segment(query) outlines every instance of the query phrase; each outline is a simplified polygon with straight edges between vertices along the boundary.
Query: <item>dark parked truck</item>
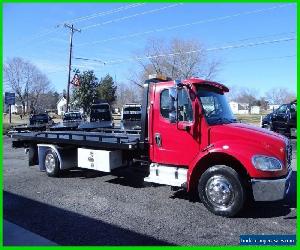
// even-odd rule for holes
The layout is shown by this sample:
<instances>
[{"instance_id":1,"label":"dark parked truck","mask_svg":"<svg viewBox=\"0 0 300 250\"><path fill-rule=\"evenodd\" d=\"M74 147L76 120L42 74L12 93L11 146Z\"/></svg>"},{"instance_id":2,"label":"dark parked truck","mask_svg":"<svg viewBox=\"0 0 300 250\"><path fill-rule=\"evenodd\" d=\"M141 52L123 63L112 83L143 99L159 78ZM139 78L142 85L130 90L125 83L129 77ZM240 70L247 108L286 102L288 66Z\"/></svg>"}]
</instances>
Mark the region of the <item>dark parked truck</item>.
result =
<instances>
[{"instance_id":1,"label":"dark parked truck","mask_svg":"<svg viewBox=\"0 0 300 250\"><path fill-rule=\"evenodd\" d=\"M48 127L53 125L54 123L52 119L48 114L44 113L39 113L41 114L34 114L30 115L29 120L29 124L18 125L18 126L13 127L13 130L16 131L20 132L25 131L43 131L47 129Z\"/></svg>"},{"instance_id":2,"label":"dark parked truck","mask_svg":"<svg viewBox=\"0 0 300 250\"><path fill-rule=\"evenodd\" d=\"M121 114L121 128L125 130L140 130L141 128L141 124L142 108L141 104L138 104L133 103L129 104L125 104L122 109Z\"/></svg>"},{"instance_id":3,"label":"dark parked truck","mask_svg":"<svg viewBox=\"0 0 300 250\"><path fill-rule=\"evenodd\" d=\"M54 131L61 131L76 130L80 124L84 122L84 119L82 115L79 111L73 111L69 112L66 112L63 116L63 121L50 127L49 130Z\"/></svg>"},{"instance_id":4,"label":"dark parked truck","mask_svg":"<svg viewBox=\"0 0 300 250\"><path fill-rule=\"evenodd\" d=\"M112 134L104 131L91 132L67 131L13 134L13 147L24 147L29 149L29 164L34 165L38 164L41 170L45 170L49 176L58 176L61 170L77 167L91 169L106 172L110 172L119 167L129 167L135 171L146 170L144 181L184 188L189 192L196 192L208 210L218 215L230 217L236 215L243 207L247 199L253 199L257 201L273 201L283 199L289 190L291 173L291 145L286 137L264 129L236 122L224 94L229 91L227 87L221 84L197 78L193 78L182 81L174 81L157 77L147 80L144 85L144 94L142 108L141 131L136 134L129 134L122 130L115 130Z\"/></svg>"},{"instance_id":5,"label":"dark parked truck","mask_svg":"<svg viewBox=\"0 0 300 250\"><path fill-rule=\"evenodd\" d=\"M91 105L90 122L81 123L78 129L82 130L89 131L106 128L113 128L114 125L112 119L112 115L110 105L107 103L102 103L98 104L93 104Z\"/></svg>"},{"instance_id":6,"label":"dark parked truck","mask_svg":"<svg viewBox=\"0 0 300 250\"><path fill-rule=\"evenodd\" d=\"M271 113L265 116L262 121L262 127L270 130L276 132L281 133L288 136L288 137L295 136L296 136L297 120L297 111L296 107L297 103L296 100L288 104L284 104L282 105L277 109Z\"/></svg>"}]
</instances>

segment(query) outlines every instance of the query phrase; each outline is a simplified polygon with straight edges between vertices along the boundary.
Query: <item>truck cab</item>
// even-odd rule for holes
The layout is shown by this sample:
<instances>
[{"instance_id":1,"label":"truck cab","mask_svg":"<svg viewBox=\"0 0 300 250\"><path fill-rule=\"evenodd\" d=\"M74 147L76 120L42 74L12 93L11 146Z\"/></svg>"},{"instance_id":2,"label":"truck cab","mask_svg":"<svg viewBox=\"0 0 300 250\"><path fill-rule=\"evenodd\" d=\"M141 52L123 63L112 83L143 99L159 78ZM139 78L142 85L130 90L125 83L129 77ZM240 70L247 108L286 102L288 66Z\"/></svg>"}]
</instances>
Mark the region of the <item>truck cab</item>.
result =
<instances>
[{"instance_id":1,"label":"truck cab","mask_svg":"<svg viewBox=\"0 0 300 250\"><path fill-rule=\"evenodd\" d=\"M126 130L140 130L141 128L141 121L142 109L141 104L131 103L127 103L129 104L125 104L122 108L121 115L121 129Z\"/></svg>"},{"instance_id":2,"label":"truck cab","mask_svg":"<svg viewBox=\"0 0 300 250\"><path fill-rule=\"evenodd\" d=\"M148 129L149 137L150 174L144 181L153 182L175 186L186 186L188 191L196 191L204 205L215 214L226 216L230 216L237 213L242 207L249 195L257 201L282 200L289 189L291 153L291 147L289 141L286 137L264 129L240 123L235 118L226 99L225 94L229 89L221 84L196 78L192 78L184 81L166 81L149 83Z\"/></svg>"},{"instance_id":3,"label":"truck cab","mask_svg":"<svg viewBox=\"0 0 300 250\"><path fill-rule=\"evenodd\" d=\"M107 128L109 129L113 128L114 125L112 119L112 114L110 105L107 103L97 103L91 105L90 120L89 122L81 123L79 127L77 128L80 130L91 131L99 129L103 129Z\"/></svg>"}]
</instances>

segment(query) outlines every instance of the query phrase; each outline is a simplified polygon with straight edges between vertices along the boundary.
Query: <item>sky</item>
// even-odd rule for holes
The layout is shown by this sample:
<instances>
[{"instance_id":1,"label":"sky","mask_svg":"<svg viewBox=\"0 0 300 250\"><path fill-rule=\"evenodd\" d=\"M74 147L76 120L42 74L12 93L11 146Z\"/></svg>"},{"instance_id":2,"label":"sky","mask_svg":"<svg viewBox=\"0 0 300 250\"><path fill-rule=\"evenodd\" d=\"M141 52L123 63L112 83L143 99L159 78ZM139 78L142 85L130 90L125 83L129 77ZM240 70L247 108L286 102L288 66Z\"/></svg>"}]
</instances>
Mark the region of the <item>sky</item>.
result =
<instances>
[{"instance_id":1,"label":"sky","mask_svg":"<svg viewBox=\"0 0 300 250\"><path fill-rule=\"evenodd\" d=\"M129 80L133 72L137 72L141 69L138 63L131 59L137 52L141 54L150 39L161 39L169 41L175 38L197 41L203 45L207 51L208 58L219 60L221 66L215 80L232 87L254 89L258 96L263 96L270 88L285 88L296 93L296 5L283 3L261 4L207 4L201 3L195 4L187 3L135 4L131 3L107 4L102 3L94 4L59 4L51 3L35 4L31 3L17 4L8 3L4 5L3 22L3 46L4 62L9 58L20 57L31 62L47 75L54 89L61 93L67 86L67 71L69 47L69 30L62 25L66 23L73 23L81 32L75 32L73 39L73 53L72 66L81 70L93 69L99 79L107 74L111 74L118 84L132 84ZM76 57L96 59L100 62L77 60ZM119 59L118 63L111 62Z\"/></svg>"}]
</instances>

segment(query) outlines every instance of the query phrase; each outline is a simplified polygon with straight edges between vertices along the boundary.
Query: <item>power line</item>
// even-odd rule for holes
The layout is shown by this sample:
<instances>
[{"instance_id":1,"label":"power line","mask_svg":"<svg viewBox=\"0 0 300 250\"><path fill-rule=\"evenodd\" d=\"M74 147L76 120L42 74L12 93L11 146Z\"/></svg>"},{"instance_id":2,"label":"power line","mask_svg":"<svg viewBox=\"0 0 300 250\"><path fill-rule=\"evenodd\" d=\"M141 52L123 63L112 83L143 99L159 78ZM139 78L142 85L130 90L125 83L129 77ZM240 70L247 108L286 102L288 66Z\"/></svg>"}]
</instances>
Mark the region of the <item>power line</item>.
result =
<instances>
[{"instance_id":1,"label":"power line","mask_svg":"<svg viewBox=\"0 0 300 250\"><path fill-rule=\"evenodd\" d=\"M61 23L77 23L83 21L89 20L98 17L100 17L116 13L133 8L135 8L146 4L144 3L134 3L136 4L132 4L124 6L114 9L106 11L97 12L89 15L76 18L71 20L67 20Z\"/></svg>"},{"instance_id":2,"label":"power line","mask_svg":"<svg viewBox=\"0 0 300 250\"><path fill-rule=\"evenodd\" d=\"M172 8L183 4L181 3L177 4L174 4L166 6L159 8L146 11L123 17L114 19L100 23L95 24L83 27L82 26L82 30L84 30L100 26L106 25L111 23L118 22L128 19L143 15L144 15L157 12L163 10L170 8Z\"/></svg>"},{"instance_id":3,"label":"power line","mask_svg":"<svg viewBox=\"0 0 300 250\"><path fill-rule=\"evenodd\" d=\"M217 47L205 49L199 49L181 52L177 52L164 54L152 55L148 56L134 57L119 59L107 61L103 63L103 60L85 58L81 57L81 60L90 61L96 62L100 60L103 65L111 64L115 64L122 63L128 61L140 61L146 59L152 59L162 57L169 57L184 54L190 54L199 52L203 51L203 50L208 52L215 51L220 51L224 50L241 48L259 46L259 45L272 44L291 41L296 39L296 37L286 37L288 38L283 38L258 42L246 43L233 45L229 45L220 47Z\"/></svg>"},{"instance_id":4,"label":"power line","mask_svg":"<svg viewBox=\"0 0 300 250\"><path fill-rule=\"evenodd\" d=\"M100 17L116 13L126 10L144 5L146 3L134 3L136 4L132 4L114 9L106 11L98 12L91 14L87 16L78 17L78 18L72 20L68 20L61 22L53 27L54 28L49 28L44 31L40 32L39 32L35 35L34 35L30 38L25 40L24 42L30 42L37 39L44 37L53 33L57 31L57 27L58 28L62 26L66 23L77 23L83 21L89 20L98 17Z\"/></svg>"},{"instance_id":5,"label":"power line","mask_svg":"<svg viewBox=\"0 0 300 250\"><path fill-rule=\"evenodd\" d=\"M158 32L168 31L176 29L183 28L195 25L204 24L212 22L226 20L232 18L239 17L239 16L255 14L262 13L285 7L291 6L291 4L285 4L281 5L277 5L272 7L261 9L257 9L252 11L240 12L232 15L228 15L220 17L213 18L200 20L194 22L176 25L172 26L168 26L164 28L159 28L146 31L142 32L133 33L125 35L117 36L102 40L91 42L82 43L77 45L78 46L90 45L117 40L136 37L150 34Z\"/></svg>"},{"instance_id":6,"label":"power line","mask_svg":"<svg viewBox=\"0 0 300 250\"><path fill-rule=\"evenodd\" d=\"M275 59L279 59L294 58L297 56L295 55L285 55L287 56L282 56L270 57L254 58L247 59L245 60L240 60L228 61L225 63L237 63L244 62L259 61L267 61Z\"/></svg>"}]
</instances>

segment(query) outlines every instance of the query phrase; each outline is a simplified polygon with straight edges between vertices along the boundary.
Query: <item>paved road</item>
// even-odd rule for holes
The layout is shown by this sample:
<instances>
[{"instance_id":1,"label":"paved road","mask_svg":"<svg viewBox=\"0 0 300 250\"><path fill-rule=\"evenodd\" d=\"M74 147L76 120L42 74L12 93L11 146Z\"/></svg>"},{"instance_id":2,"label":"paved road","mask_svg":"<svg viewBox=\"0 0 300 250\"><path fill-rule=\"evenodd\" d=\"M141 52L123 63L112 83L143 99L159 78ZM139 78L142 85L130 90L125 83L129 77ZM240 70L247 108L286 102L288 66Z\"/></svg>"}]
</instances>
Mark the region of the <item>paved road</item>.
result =
<instances>
[{"instance_id":1,"label":"paved road","mask_svg":"<svg viewBox=\"0 0 300 250\"><path fill-rule=\"evenodd\" d=\"M293 173L291 192L285 201L272 203L260 203L248 208L237 218L224 218L213 215L198 201L192 200L182 191L172 191L170 187L156 185L144 186L139 178L128 173L124 173L127 178L85 170L68 172L59 178L49 178L35 167L27 167L27 157L22 149L12 149L10 139L4 137L4 219L60 245L235 245L239 244L239 234L296 234L296 196L295 192L296 172ZM293 163L294 171L296 166L294 158Z\"/></svg>"}]
</instances>

